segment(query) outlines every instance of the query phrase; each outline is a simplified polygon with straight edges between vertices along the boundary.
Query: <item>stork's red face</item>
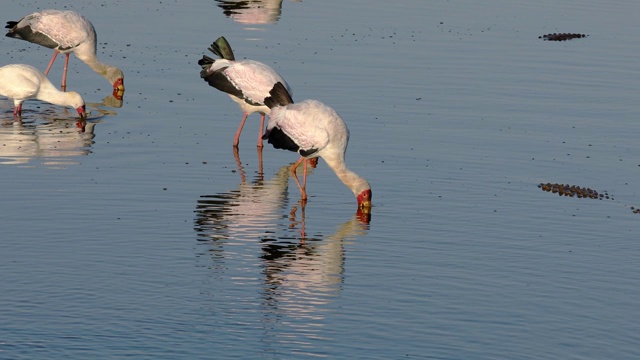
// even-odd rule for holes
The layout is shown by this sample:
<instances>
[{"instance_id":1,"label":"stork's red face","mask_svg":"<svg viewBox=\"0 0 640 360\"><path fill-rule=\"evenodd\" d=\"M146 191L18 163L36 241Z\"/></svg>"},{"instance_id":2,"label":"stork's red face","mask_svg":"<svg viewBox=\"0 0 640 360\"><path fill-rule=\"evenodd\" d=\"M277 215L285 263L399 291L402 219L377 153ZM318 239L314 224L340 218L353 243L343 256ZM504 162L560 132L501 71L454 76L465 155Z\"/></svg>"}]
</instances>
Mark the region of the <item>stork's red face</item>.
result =
<instances>
[{"instance_id":1,"label":"stork's red face","mask_svg":"<svg viewBox=\"0 0 640 360\"><path fill-rule=\"evenodd\" d=\"M87 115L86 114L86 109L84 104L76 109L81 119L86 119Z\"/></svg>"},{"instance_id":2,"label":"stork's red face","mask_svg":"<svg viewBox=\"0 0 640 360\"><path fill-rule=\"evenodd\" d=\"M113 96L118 100L122 100L125 89L124 87L123 78L119 78L114 82L113 87Z\"/></svg>"},{"instance_id":3,"label":"stork's red face","mask_svg":"<svg viewBox=\"0 0 640 360\"><path fill-rule=\"evenodd\" d=\"M367 209L367 210L371 208L371 200L372 194L370 189L367 189L362 192L357 196L358 208L361 209Z\"/></svg>"}]
</instances>

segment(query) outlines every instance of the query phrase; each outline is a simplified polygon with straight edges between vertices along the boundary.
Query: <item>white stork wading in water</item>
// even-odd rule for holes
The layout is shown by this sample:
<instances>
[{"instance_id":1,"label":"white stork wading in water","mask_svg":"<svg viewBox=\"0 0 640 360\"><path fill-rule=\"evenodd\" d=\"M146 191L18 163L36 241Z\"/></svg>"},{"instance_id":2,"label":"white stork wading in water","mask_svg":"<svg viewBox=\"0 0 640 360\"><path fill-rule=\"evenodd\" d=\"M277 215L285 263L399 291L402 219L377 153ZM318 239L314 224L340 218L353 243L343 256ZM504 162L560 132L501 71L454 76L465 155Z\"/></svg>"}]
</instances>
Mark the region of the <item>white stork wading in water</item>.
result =
<instances>
[{"instance_id":1,"label":"white stork wading in water","mask_svg":"<svg viewBox=\"0 0 640 360\"><path fill-rule=\"evenodd\" d=\"M302 157L290 168L295 180L302 194L302 201L307 200L306 187L306 172L307 162L318 157L322 158L338 177L354 194L357 200L359 208L369 209L371 205L371 189L369 183L363 178L346 167L345 156L349 138L349 132L346 125L339 115L331 108L316 100L305 100L294 104L283 83L277 83L270 92L270 96L264 99L264 103L272 109L264 138L276 148L298 152ZM303 183L301 186L296 174L296 169L304 160Z\"/></svg>"},{"instance_id":2,"label":"white stork wading in water","mask_svg":"<svg viewBox=\"0 0 640 360\"><path fill-rule=\"evenodd\" d=\"M36 99L62 106L70 106L76 109L81 118L86 118L85 105L84 101L80 94L73 91L67 92L63 92L57 89L41 71L29 65L21 64L10 64L0 68L0 95L13 99L15 107L13 113L15 117L21 117L22 103L27 99Z\"/></svg>"},{"instance_id":3,"label":"white stork wading in water","mask_svg":"<svg viewBox=\"0 0 640 360\"><path fill-rule=\"evenodd\" d=\"M209 50L220 58L216 60L206 55L197 63L203 68L200 75L208 84L219 90L228 94L240 107L244 114L234 138L233 146L237 147L239 143L239 138L248 115L257 112L261 114L260 129L257 144L259 148L263 148L262 137L264 129L265 114L269 114L270 110L264 103L264 99L269 96L269 92L278 81L283 84L290 94L291 89L282 76L270 67L260 62L252 60L236 60L233 51L225 38L220 36L211 46Z\"/></svg>"},{"instance_id":4,"label":"white stork wading in water","mask_svg":"<svg viewBox=\"0 0 640 360\"><path fill-rule=\"evenodd\" d=\"M124 76L121 69L100 62L96 55L96 33L92 24L83 16L73 11L43 10L28 15L17 21L8 21L6 27L8 31L5 36L23 40L53 49L53 55L44 74L47 75L59 53L65 54L65 61L61 87L65 92L68 65L70 53L74 54L94 71L112 83L114 96L118 95L121 99L124 91Z\"/></svg>"}]
</instances>

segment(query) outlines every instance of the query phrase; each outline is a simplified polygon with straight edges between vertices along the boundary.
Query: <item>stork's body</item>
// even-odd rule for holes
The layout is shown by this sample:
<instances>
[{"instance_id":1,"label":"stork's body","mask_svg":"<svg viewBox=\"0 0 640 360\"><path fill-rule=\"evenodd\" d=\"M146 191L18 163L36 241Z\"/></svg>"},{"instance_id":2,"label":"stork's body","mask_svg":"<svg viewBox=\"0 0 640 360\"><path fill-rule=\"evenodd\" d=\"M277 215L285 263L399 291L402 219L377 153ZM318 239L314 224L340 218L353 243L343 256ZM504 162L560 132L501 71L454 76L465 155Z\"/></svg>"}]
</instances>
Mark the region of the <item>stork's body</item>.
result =
<instances>
[{"instance_id":1,"label":"stork's body","mask_svg":"<svg viewBox=\"0 0 640 360\"><path fill-rule=\"evenodd\" d=\"M30 14L17 21L8 21L6 27L8 31L6 36L27 41L53 49L54 53L44 73L48 74L59 52L65 54L65 62L61 86L62 90L66 90L66 82L69 57L72 52L94 71L109 81L113 85L114 93L118 92L121 97L124 90L123 73L119 68L99 62L96 53L96 33L92 24L84 16L72 11L63 11L50 9Z\"/></svg>"},{"instance_id":2,"label":"stork's body","mask_svg":"<svg viewBox=\"0 0 640 360\"><path fill-rule=\"evenodd\" d=\"M283 84L276 84L270 93L270 97L265 99L265 104L271 108L270 118L264 138L276 148L298 152L302 157L290 168L295 180L302 194L302 199L306 201L306 167L309 160L318 157L322 158L344 184L353 192L356 197L359 207L368 209L371 205L371 189L369 183L363 178L346 167L345 156L349 138L349 132L343 120L333 109L316 100L305 100L294 104ZM302 186L296 175L296 169L303 161L305 168Z\"/></svg>"},{"instance_id":3,"label":"stork's body","mask_svg":"<svg viewBox=\"0 0 640 360\"><path fill-rule=\"evenodd\" d=\"M265 114L269 114L270 110L264 103L264 99L269 96L269 92L277 82L284 84L290 94L291 90L285 80L275 70L263 63L252 60L236 60L232 50L230 46L224 37L219 37L211 46L209 50L221 58L216 60L206 55L197 63L202 66L201 77L212 86L219 90L228 94L240 107L244 114L234 138L233 146L238 147L240 135L248 115L257 112L261 114L261 122L257 146L262 147L262 137L264 129Z\"/></svg>"},{"instance_id":4,"label":"stork's body","mask_svg":"<svg viewBox=\"0 0 640 360\"><path fill-rule=\"evenodd\" d=\"M13 99L15 107L13 113L15 117L21 117L22 103L28 99L36 99L63 106L70 106L74 108L82 118L86 117L84 99L76 92L63 92L57 89L41 71L29 65L21 64L10 64L0 68L0 95Z\"/></svg>"}]
</instances>

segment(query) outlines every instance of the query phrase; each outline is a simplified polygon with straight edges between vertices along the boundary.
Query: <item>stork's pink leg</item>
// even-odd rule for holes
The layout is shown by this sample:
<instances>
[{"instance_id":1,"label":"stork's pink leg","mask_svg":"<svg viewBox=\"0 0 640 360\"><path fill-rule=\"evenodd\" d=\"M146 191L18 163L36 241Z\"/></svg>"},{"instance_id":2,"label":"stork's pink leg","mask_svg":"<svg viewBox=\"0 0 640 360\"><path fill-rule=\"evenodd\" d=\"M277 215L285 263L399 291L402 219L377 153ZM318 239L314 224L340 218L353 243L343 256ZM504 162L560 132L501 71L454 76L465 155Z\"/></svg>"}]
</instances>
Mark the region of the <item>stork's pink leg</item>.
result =
<instances>
[{"instance_id":1,"label":"stork's pink leg","mask_svg":"<svg viewBox=\"0 0 640 360\"><path fill-rule=\"evenodd\" d=\"M306 186L307 170L307 166L310 160L311 159L305 159L303 167L303 187L305 190L306 192Z\"/></svg>"},{"instance_id":2,"label":"stork's pink leg","mask_svg":"<svg viewBox=\"0 0 640 360\"><path fill-rule=\"evenodd\" d=\"M263 146L263 142L262 137L265 130L264 126L265 118L265 114L261 114L260 130L259 133L258 137L257 146L258 148L262 148Z\"/></svg>"},{"instance_id":3,"label":"stork's pink leg","mask_svg":"<svg viewBox=\"0 0 640 360\"><path fill-rule=\"evenodd\" d=\"M240 135L244 126L246 120L249 114L245 112L237 131L235 135L233 146L236 147L238 146L239 142Z\"/></svg>"},{"instance_id":4,"label":"stork's pink leg","mask_svg":"<svg viewBox=\"0 0 640 360\"><path fill-rule=\"evenodd\" d=\"M21 103L16 106L15 106L14 110L13 115L17 117L21 117L22 103Z\"/></svg>"},{"instance_id":5,"label":"stork's pink leg","mask_svg":"<svg viewBox=\"0 0 640 360\"><path fill-rule=\"evenodd\" d=\"M297 176L296 170L300 163L306 160L303 156L297 162L292 165L291 169L290 169L295 181L301 192L302 197L302 201L307 199L307 195L305 189L300 183ZM305 177L305 186L306 184L306 175Z\"/></svg>"},{"instance_id":6,"label":"stork's pink leg","mask_svg":"<svg viewBox=\"0 0 640 360\"><path fill-rule=\"evenodd\" d=\"M58 54L58 51L54 49L54 52L52 57L45 71L44 72L45 75L47 75L55 61L56 58Z\"/></svg>"},{"instance_id":7,"label":"stork's pink leg","mask_svg":"<svg viewBox=\"0 0 640 360\"><path fill-rule=\"evenodd\" d=\"M65 61L63 73L62 82L61 87L62 91L66 91L66 82L68 66L69 58L70 54L66 53L68 54L65 54Z\"/></svg>"}]
</instances>

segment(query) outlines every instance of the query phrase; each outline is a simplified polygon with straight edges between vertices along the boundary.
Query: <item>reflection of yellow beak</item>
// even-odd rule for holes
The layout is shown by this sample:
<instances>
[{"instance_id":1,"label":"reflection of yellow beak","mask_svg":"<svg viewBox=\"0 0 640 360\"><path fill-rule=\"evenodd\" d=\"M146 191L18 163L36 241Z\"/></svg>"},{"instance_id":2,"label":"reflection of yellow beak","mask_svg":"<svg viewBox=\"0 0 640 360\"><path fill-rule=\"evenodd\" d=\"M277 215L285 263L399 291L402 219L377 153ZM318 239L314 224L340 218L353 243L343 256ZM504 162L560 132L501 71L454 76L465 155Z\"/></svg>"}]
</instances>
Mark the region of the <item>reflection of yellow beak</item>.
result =
<instances>
[{"instance_id":1,"label":"reflection of yellow beak","mask_svg":"<svg viewBox=\"0 0 640 360\"><path fill-rule=\"evenodd\" d=\"M356 216L362 223L369 224L371 220L371 204L369 201L365 201L359 205L358 209L356 213Z\"/></svg>"}]
</instances>

